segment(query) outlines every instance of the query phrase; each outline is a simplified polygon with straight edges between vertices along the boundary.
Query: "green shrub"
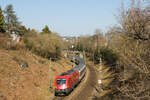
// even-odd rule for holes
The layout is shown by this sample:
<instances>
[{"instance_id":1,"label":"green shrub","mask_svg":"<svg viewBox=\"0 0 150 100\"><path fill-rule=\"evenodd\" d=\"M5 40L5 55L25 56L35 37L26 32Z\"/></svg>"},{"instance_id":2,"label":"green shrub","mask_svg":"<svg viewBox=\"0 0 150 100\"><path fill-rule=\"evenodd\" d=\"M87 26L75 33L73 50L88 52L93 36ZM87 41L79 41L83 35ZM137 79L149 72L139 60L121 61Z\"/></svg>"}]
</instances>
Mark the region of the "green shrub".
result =
<instances>
[{"instance_id":1,"label":"green shrub","mask_svg":"<svg viewBox=\"0 0 150 100\"><path fill-rule=\"evenodd\" d=\"M94 52L94 59L95 63L99 63L100 58L103 58L101 59L107 63L107 64L111 65L115 65L118 58L118 55L117 54L113 52L113 50L106 47L100 47L102 48L97 48Z\"/></svg>"},{"instance_id":2,"label":"green shrub","mask_svg":"<svg viewBox=\"0 0 150 100\"><path fill-rule=\"evenodd\" d=\"M24 42L27 48L36 54L46 58L51 58L49 57L54 58L59 58L61 55L61 51L63 46L62 42L61 37L56 34L52 33L54 34L44 34L40 35L40 34L33 37L28 37L24 38Z\"/></svg>"},{"instance_id":3,"label":"green shrub","mask_svg":"<svg viewBox=\"0 0 150 100\"><path fill-rule=\"evenodd\" d=\"M102 48L101 50L100 48L100 53L102 57L102 59L106 61L107 63L112 65L116 64L116 62L118 58L117 54L112 51L111 49L107 48Z\"/></svg>"}]
</instances>

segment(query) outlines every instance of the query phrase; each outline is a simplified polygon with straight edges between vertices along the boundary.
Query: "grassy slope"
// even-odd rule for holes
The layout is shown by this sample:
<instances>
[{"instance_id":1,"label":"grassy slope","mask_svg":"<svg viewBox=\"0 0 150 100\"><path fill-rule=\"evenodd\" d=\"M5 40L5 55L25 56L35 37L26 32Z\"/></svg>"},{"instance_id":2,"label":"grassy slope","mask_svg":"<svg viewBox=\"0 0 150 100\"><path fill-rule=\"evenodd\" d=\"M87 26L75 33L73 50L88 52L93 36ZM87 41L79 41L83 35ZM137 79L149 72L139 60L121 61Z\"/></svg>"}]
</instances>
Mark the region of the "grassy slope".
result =
<instances>
[{"instance_id":1,"label":"grassy slope","mask_svg":"<svg viewBox=\"0 0 150 100\"><path fill-rule=\"evenodd\" d=\"M50 83L49 76L49 61L33 54L31 52L22 50L16 51L0 50L0 100L6 100L4 99L11 100L47 100L52 93L49 92L49 81ZM62 60L56 62L52 62L53 78L53 80L56 76L57 75L71 68L72 64L68 59L64 58L60 59ZM29 65L29 67L27 68L23 68L19 65L26 61ZM40 62L45 61L46 63L45 65Z\"/></svg>"},{"instance_id":2,"label":"grassy slope","mask_svg":"<svg viewBox=\"0 0 150 100\"><path fill-rule=\"evenodd\" d=\"M97 98L101 98L111 92L112 90L107 87L110 87L111 84L114 78L113 79L114 75L113 72L108 71L111 69L108 67L107 68L105 64L100 65L102 66L98 65L95 66L99 72L99 68L101 67L101 72L98 74L100 74L99 77L101 79L102 83L102 85L100 93L98 93L96 94Z\"/></svg>"}]
</instances>

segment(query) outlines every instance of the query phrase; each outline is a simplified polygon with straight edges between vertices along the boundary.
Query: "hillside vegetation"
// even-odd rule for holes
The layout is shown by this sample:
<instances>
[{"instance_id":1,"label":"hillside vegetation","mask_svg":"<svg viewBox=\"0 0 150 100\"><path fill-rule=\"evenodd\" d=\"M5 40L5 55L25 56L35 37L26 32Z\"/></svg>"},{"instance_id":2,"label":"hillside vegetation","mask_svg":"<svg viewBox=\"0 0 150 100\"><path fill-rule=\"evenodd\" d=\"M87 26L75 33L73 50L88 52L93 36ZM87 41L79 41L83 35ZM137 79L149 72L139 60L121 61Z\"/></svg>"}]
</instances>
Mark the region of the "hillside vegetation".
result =
<instances>
[{"instance_id":1,"label":"hillside vegetation","mask_svg":"<svg viewBox=\"0 0 150 100\"><path fill-rule=\"evenodd\" d=\"M82 40L79 40L75 48L82 51L86 51L86 55L92 60L93 60L95 64L99 64L100 58L102 58L103 66L102 73L100 73L100 74L102 81L102 90L99 94L95 99L100 100L149 100L150 98L150 84L149 86L150 80L150 62L149 64L150 58L150 19L149 21L150 15L150 10L149 3L147 0L147 4L142 4L144 3L139 0L132 0L130 6L126 8L125 8L123 4L121 5L119 14L118 14L117 18L119 22L118 25L112 27L106 32L105 37L101 34L80 38ZM106 41L101 41L104 40Z\"/></svg>"},{"instance_id":2,"label":"hillside vegetation","mask_svg":"<svg viewBox=\"0 0 150 100\"><path fill-rule=\"evenodd\" d=\"M42 32L38 32L34 29L26 28L25 26L21 25L21 23L16 15L12 5L9 5L3 10L2 10L0 6L0 100L49 100L53 95L54 87L54 83L55 77L61 73L66 71L70 69L74 64L71 63L69 59L68 59L63 56L62 51L65 46L63 44L62 38L56 33L51 31L47 25L42 29ZM52 88L50 88L50 78L52 78ZM49 59L51 58L51 70L50 67L50 63Z\"/></svg>"},{"instance_id":3,"label":"hillside vegetation","mask_svg":"<svg viewBox=\"0 0 150 100\"><path fill-rule=\"evenodd\" d=\"M43 32L38 32L34 29L27 28L23 25L21 23L18 19L18 18L14 10L12 5L7 5L5 9L4 10L0 8L0 38L1 38L0 42L0 47L3 48L12 50L25 49L29 50L36 54L37 55L39 55L45 58L47 58L49 59L50 57L56 60L60 58L58 57L61 57L61 52L64 47L62 39L56 32L52 32L46 24L42 31ZM20 43L19 41L21 41L21 45Z\"/></svg>"},{"instance_id":4,"label":"hillside vegetation","mask_svg":"<svg viewBox=\"0 0 150 100\"><path fill-rule=\"evenodd\" d=\"M64 46L61 38L58 34L54 33L48 34L36 34L36 32L34 36L32 36L32 33L26 33L24 37L23 38L26 48L32 51L32 52L45 58L51 58L49 57L57 59L60 57L61 57L61 51L62 51Z\"/></svg>"},{"instance_id":5,"label":"hillside vegetation","mask_svg":"<svg viewBox=\"0 0 150 100\"><path fill-rule=\"evenodd\" d=\"M107 87L112 91L105 95L98 99L107 100L149 100L150 98L150 84L149 86L150 80L150 65L149 60L150 62L150 55L149 57L150 51L150 30L149 25L150 27L149 16L149 6L142 5L139 1L132 0L132 4L130 8L124 9L122 4L122 6L121 13L119 17L120 19L120 28L119 26L115 26L113 27L107 32L106 37L108 40L108 48L112 49L112 50L116 55L118 59L114 62L116 64L112 66L109 67L113 67L114 79ZM142 9L141 5L142 6L144 7ZM110 58L112 58L111 55Z\"/></svg>"},{"instance_id":6,"label":"hillside vegetation","mask_svg":"<svg viewBox=\"0 0 150 100\"><path fill-rule=\"evenodd\" d=\"M72 64L69 59L64 58L60 58L62 59L55 62L52 62L52 68L53 69L49 69L49 64L50 64L49 60L42 58L41 57L34 54L29 51L21 50L8 50L0 49L0 93L0 100L28 100L26 99L35 100L48 100L53 94L53 90L50 90L50 74L51 76L52 74L53 80L55 79L54 78L61 73L64 72L72 67ZM25 63L29 64L28 65L27 67L20 66ZM49 72L49 70L52 70L53 73L51 74ZM53 85L51 86L54 86L54 80L53 82Z\"/></svg>"},{"instance_id":7,"label":"hillside vegetation","mask_svg":"<svg viewBox=\"0 0 150 100\"><path fill-rule=\"evenodd\" d=\"M0 99L4 100L9 99L22 99L24 100L31 98L30 100L38 100L49 99L49 80L50 77L49 72L49 60L51 57L53 61L52 63L53 77L64 71L72 67L70 61L62 56L62 50L65 48L72 50L85 51L87 57L95 64L97 64L95 67L99 68L99 63L102 58L102 67L100 75L102 82L100 89L100 92L96 95L94 99L99 100L150 100L150 35L150 1L143 2L140 0L131 0L131 5L129 6L122 4L120 10L117 17L118 21L118 25L112 26L105 34L99 30L96 30L94 35L90 36L83 36L71 41L72 42L64 42L60 36L56 33L51 31L47 25L42 29L42 32L38 32L34 29L27 28L21 24L13 10L13 5L8 5L3 11L0 7L0 73L0 92ZM18 43L12 39L11 34L14 34L20 37L20 41ZM23 63L28 64L28 67L21 67ZM66 46L70 46L71 44L71 49Z\"/></svg>"}]
</instances>

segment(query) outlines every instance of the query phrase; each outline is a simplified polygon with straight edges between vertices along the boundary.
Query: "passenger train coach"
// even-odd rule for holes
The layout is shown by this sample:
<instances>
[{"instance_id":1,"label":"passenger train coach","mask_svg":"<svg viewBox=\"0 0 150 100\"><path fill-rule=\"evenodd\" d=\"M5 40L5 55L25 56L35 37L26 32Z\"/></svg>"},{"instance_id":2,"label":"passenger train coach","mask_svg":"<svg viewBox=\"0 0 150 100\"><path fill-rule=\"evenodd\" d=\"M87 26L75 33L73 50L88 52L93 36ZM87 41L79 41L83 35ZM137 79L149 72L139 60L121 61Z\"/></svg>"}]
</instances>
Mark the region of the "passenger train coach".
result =
<instances>
[{"instance_id":1,"label":"passenger train coach","mask_svg":"<svg viewBox=\"0 0 150 100\"><path fill-rule=\"evenodd\" d=\"M84 76L86 72L86 64L84 60L84 59L77 57L75 57L76 61L78 61L78 65L77 65L73 68L71 70L67 70L69 71L63 73L56 77L55 82L55 96L60 95L58 94L63 94L67 95L73 90L75 86L77 86L80 81L81 81Z\"/></svg>"}]
</instances>

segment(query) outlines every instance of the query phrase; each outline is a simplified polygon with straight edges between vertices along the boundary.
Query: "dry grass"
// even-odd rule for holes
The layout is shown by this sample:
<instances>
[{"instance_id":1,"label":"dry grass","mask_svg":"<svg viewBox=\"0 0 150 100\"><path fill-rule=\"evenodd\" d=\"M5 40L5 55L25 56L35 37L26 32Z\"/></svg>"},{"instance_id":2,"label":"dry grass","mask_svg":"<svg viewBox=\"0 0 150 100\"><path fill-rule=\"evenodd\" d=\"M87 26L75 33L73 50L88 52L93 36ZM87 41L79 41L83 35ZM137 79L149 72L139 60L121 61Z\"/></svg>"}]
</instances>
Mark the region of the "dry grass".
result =
<instances>
[{"instance_id":1,"label":"dry grass","mask_svg":"<svg viewBox=\"0 0 150 100\"><path fill-rule=\"evenodd\" d=\"M114 77L113 72L108 71L111 69L109 68L105 68L107 69L103 69L101 74L102 80L106 80L110 78Z\"/></svg>"},{"instance_id":2,"label":"dry grass","mask_svg":"<svg viewBox=\"0 0 150 100\"><path fill-rule=\"evenodd\" d=\"M50 82L49 65L49 61L46 59L44 59L39 56L37 56L28 51L24 50L4 50L0 49L0 93L2 95L0 98L0 100L6 99L9 100L46 100L50 98L53 94L54 93L49 91ZM66 58L61 58L61 61L60 59L58 64L58 62L52 62L53 80L53 87L54 85L54 80L56 76L72 67L72 63ZM30 67L24 68L23 68L19 65L23 63L23 62L27 62L29 66ZM44 60L45 64L41 64Z\"/></svg>"},{"instance_id":3,"label":"dry grass","mask_svg":"<svg viewBox=\"0 0 150 100\"><path fill-rule=\"evenodd\" d=\"M112 92L112 90L106 90L102 91L98 96L97 94L97 98L100 98Z\"/></svg>"},{"instance_id":4,"label":"dry grass","mask_svg":"<svg viewBox=\"0 0 150 100\"><path fill-rule=\"evenodd\" d=\"M97 93L96 97L98 98L102 98L102 97L107 95L112 92L111 86L110 88L112 82L114 79L114 75L112 71L110 71L110 67L106 67L105 63L104 65L103 63L101 66L100 65L96 65L97 70L100 70L100 72L99 76L102 81L101 89L100 93ZM102 67L100 68L98 67Z\"/></svg>"}]
</instances>

